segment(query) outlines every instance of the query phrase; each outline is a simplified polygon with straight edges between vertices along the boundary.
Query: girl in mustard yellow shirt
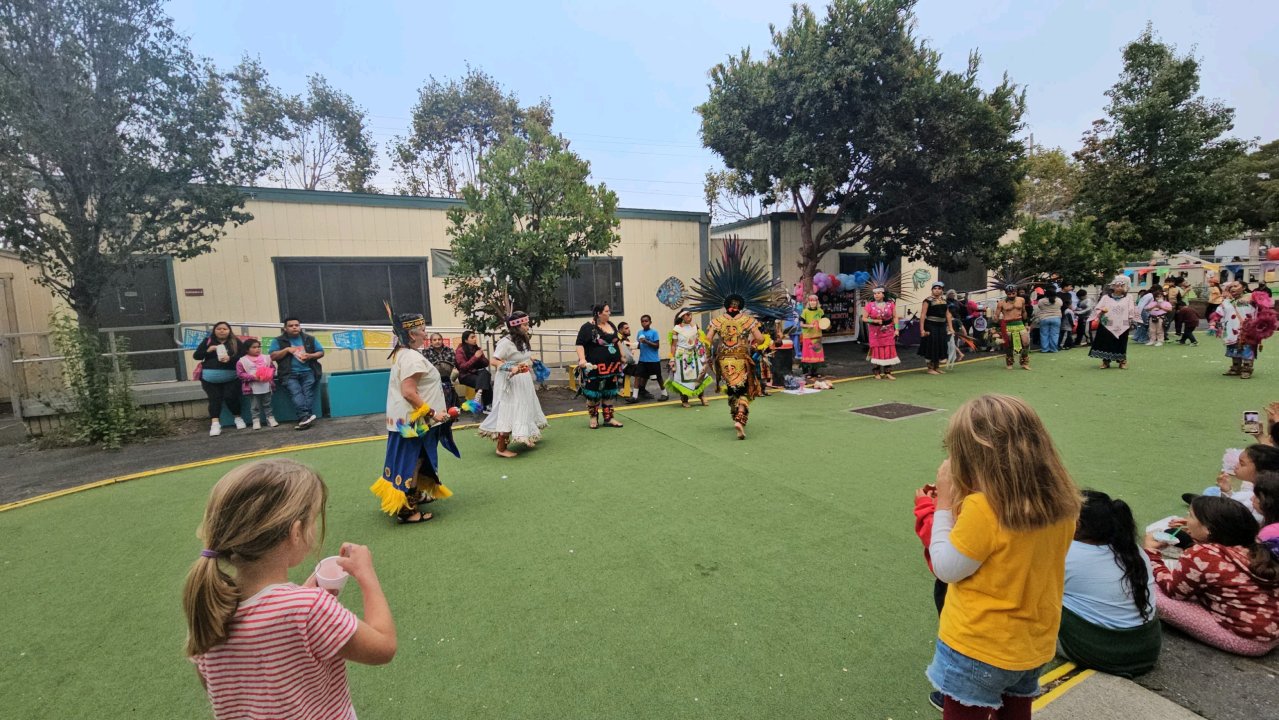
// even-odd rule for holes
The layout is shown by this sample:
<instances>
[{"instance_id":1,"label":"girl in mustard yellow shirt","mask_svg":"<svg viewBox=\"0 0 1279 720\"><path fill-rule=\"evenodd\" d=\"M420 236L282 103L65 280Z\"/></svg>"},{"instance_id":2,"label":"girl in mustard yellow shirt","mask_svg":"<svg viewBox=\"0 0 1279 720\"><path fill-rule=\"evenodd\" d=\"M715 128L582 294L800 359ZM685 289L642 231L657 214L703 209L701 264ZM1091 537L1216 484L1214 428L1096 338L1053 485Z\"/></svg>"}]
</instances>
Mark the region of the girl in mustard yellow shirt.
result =
<instances>
[{"instance_id":1,"label":"girl in mustard yellow shirt","mask_svg":"<svg viewBox=\"0 0 1279 720\"><path fill-rule=\"evenodd\" d=\"M949 457L939 468L936 481L937 505L929 548L936 577L950 585L942 612L934 659L927 670L927 678L944 696L943 719L1031 720L1031 699L1040 693L1039 677L1042 667L1053 658L1061 618L1065 559L1074 534L1081 503L1079 491L1071 480L1043 423L1031 407L1015 397L984 394L965 403L952 416L944 438Z\"/></svg>"}]
</instances>

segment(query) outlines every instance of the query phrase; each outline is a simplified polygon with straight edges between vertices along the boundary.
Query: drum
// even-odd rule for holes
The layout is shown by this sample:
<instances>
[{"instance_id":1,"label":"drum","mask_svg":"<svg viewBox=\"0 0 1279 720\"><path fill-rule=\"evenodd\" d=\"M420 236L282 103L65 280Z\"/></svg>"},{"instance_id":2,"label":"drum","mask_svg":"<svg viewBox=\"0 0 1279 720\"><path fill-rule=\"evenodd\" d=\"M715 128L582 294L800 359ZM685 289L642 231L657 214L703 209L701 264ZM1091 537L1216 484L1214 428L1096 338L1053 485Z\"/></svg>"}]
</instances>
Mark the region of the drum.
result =
<instances>
[{"instance_id":1,"label":"drum","mask_svg":"<svg viewBox=\"0 0 1279 720\"><path fill-rule=\"evenodd\" d=\"M829 318L824 317L819 319L818 324L819 329L823 331L829 330L831 326L831 322Z\"/></svg>"}]
</instances>

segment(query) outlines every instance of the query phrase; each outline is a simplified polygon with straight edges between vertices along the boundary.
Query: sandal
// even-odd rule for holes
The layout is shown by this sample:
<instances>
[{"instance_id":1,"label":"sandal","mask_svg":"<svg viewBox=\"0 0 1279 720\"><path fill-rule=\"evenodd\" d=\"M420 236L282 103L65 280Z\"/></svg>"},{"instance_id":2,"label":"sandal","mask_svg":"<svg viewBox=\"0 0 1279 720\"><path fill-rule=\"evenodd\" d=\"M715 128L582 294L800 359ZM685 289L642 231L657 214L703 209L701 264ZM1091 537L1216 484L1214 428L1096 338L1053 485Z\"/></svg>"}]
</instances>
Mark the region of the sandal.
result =
<instances>
[{"instance_id":1,"label":"sandal","mask_svg":"<svg viewBox=\"0 0 1279 720\"><path fill-rule=\"evenodd\" d=\"M409 515L401 515L397 516L397 524L417 524L429 521L433 518L433 513L424 513L418 510L416 510ZM415 520L407 519L417 514L418 518Z\"/></svg>"},{"instance_id":2,"label":"sandal","mask_svg":"<svg viewBox=\"0 0 1279 720\"><path fill-rule=\"evenodd\" d=\"M708 401L703 397L699 396L699 398L700 406L705 407L709 405Z\"/></svg>"},{"instance_id":3,"label":"sandal","mask_svg":"<svg viewBox=\"0 0 1279 720\"><path fill-rule=\"evenodd\" d=\"M1127 368L1127 363L1126 361L1122 361L1118 364L1118 368L1121 370L1126 370Z\"/></svg>"},{"instance_id":4,"label":"sandal","mask_svg":"<svg viewBox=\"0 0 1279 720\"><path fill-rule=\"evenodd\" d=\"M595 430L599 428L599 421L595 418L591 418L589 425L589 429Z\"/></svg>"},{"instance_id":5,"label":"sandal","mask_svg":"<svg viewBox=\"0 0 1279 720\"><path fill-rule=\"evenodd\" d=\"M614 428L621 428L625 426L623 424L614 420L612 420L605 423L603 427Z\"/></svg>"}]
</instances>

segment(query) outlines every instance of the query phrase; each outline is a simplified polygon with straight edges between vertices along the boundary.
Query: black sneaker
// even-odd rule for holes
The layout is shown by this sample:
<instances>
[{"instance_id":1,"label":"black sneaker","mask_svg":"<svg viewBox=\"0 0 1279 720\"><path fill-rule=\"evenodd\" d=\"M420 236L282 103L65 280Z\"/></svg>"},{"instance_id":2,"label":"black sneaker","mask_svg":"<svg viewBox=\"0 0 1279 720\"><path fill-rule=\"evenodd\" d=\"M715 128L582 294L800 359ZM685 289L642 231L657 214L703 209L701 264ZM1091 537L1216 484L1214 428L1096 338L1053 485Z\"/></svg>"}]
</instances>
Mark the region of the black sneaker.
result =
<instances>
[{"instance_id":1,"label":"black sneaker","mask_svg":"<svg viewBox=\"0 0 1279 720\"><path fill-rule=\"evenodd\" d=\"M932 691L928 697L929 703L940 712L943 711L944 703L944 696L942 692L938 691Z\"/></svg>"},{"instance_id":2,"label":"black sneaker","mask_svg":"<svg viewBox=\"0 0 1279 720\"><path fill-rule=\"evenodd\" d=\"M627 397L624 401L628 404L633 404L638 403L639 399L635 397Z\"/></svg>"}]
</instances>

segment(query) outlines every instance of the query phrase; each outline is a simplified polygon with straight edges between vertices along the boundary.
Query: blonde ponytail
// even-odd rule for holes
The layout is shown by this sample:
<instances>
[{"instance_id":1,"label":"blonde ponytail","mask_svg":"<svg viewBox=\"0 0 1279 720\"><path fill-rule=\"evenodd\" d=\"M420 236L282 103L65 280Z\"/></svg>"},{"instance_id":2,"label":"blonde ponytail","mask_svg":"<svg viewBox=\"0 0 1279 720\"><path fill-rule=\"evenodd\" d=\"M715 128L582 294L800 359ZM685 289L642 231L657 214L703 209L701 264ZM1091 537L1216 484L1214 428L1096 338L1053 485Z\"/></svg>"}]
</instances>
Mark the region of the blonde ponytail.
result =
<instances>
[{"instance_id":1,"label":"blonde ponytail","mask_svg":"<svg viewBox=\"0 0 1279 720\"><path fill-rule=\"evenodd\" d=\"M200 557L192 566L188 573L183 592L183 604L188 623L186 650L188 656L199 655L224 642L228 634L228 626L236 611L241 597L232 577L222 571L216 558Z\"/></svg>"},{"instance_id":2,"label":"blonde ponytail","mask_svg":"<svg viewBox=\"0 0 1279 720\"><path fill-rule=\"evenodd\" d=\"M225 561L233 567L258 560L288 538L295 523L301 522L305 533L312 534L318 519L319 531L317 542L322 541L325 527L325 506L327 489L320 477L307 466L287 459L270 459L239 466L221 478L212 490L202 523L197 533L205 549L189 570L183 592L183 605L188 627L186 653L190 656L203 654L227 640L231 621L242 598L234 577L224 571L219 562Z\"/></svg>"}]
</instances>

